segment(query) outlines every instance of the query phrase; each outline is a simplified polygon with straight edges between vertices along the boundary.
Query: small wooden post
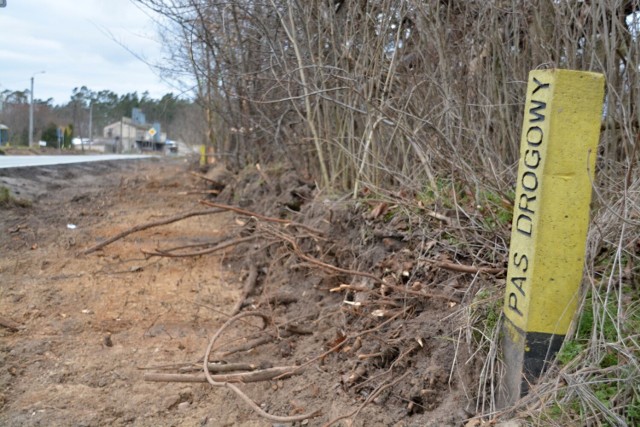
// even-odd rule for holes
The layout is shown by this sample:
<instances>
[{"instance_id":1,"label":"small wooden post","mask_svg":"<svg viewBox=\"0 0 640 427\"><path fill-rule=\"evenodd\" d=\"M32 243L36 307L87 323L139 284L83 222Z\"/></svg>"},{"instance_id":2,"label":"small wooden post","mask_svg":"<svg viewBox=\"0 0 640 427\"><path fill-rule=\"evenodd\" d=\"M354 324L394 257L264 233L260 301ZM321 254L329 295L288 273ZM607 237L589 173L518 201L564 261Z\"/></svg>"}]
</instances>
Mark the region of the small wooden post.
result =
<instances>
[{"instance_id":1,"label":"small wooden post","mask_svg":"<svg viewBox=\"0 0 640 427\"><path fill-rule=\"evenodd\" d=\"M504 306L505 319L502 334L502 348L505 370L502 376L497 405L501 407L509 406L527 393L531 384L535 382L553 360L561 345L575 315L579 298L579 290L582 277L597 145L598 145L604 93L604 76L596 73L561 70L535 70L529 75L522 133Z\"/></svg>"},{"instance_id":2,"label":"small wooden post","mask_svg":"<svg viewBox=\"0 0 640 427\"><path fill-rule=\"evenodd\" d=\"M207 145L204 144L200 145L200 166L203 167L207 165L207 155L206 146Z\"/></svg>"}]
</instances>

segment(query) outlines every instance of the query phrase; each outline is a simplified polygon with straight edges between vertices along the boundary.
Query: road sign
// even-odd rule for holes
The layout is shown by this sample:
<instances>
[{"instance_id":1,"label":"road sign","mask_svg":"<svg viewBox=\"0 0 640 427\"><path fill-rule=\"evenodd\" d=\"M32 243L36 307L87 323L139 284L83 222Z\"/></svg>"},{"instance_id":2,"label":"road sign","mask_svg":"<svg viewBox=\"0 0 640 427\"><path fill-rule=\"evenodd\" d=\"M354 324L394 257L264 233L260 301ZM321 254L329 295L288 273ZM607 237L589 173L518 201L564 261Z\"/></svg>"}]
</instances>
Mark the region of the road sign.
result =
<instances>
[{"instance_id":1,"label":"road sign","mask_svg":"<svg viewBox=\"0 0 640 427\"><path fill-rule=\"evenodd\" d=\"M157 133L155 129L156 128L150 128L148 131L149 135L153 137Z\"/></svg>"},{"instance_id":2,"label":"road sign","mask_svg":"<svg viewBox=\"0 0 640 427\"><path fill-rule=\"evenodd\" d=\"M521 143L504 306L505 321L503 327L502 350L506 367L501 382L498 406L503 407L510 405L527 393L531 384L544 372L559 350L576 312L583 270L592 186L604 95L604 76L596 73L561 70L536 70L529 74Z\"/></svg>"}]
</instances>

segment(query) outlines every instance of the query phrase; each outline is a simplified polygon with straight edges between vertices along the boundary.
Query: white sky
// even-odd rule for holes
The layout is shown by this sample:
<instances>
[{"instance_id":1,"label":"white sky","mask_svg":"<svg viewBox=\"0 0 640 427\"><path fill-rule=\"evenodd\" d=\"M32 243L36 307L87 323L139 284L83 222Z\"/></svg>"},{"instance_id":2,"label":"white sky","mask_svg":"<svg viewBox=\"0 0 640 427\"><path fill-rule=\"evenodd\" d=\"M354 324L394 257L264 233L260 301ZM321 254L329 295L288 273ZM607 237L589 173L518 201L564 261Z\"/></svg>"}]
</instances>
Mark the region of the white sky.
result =
<instances>
[{"instance_id":1,"label":"white sky","mask_svg":"<svg viewBox=\"0 0 640 427\"><path fill-rule=\"evenodd\" d=\"M68 102L75 87L87 86L92 91L110 90L120 95L127 93L148 91L152 98L158 98L171 91L178 96L179 91L159 79L149 66L125 49L122 44L151 63L158 63L161 59L160 47L152 17L128 0L7 0L7 6L0 9L0 92L8 89L12 91L29 89L31 76L44 69L45 74L35 74L34 93L35 98L45 100L53 97L53 104L64 104Z\"/></svg>"}]
</instances>

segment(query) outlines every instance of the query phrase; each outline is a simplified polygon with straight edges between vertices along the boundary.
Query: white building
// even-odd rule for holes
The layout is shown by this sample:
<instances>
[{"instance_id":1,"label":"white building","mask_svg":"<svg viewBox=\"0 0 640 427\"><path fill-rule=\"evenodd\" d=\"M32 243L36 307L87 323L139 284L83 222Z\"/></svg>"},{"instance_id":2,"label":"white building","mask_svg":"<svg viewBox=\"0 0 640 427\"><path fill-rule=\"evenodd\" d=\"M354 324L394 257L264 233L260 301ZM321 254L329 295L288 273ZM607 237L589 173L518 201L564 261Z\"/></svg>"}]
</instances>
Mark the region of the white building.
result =
<instances>
[{"instance_id":1,"label":"white building","mask_svg":"<svg viewBox=\"0 0 640 427\"><path fill-rule=\"evenodd\" d=\"M166 133L161 132L160 123L155 123L152 125L146 123L146 118L144 113L138 108L133 108L131 118L126 117L122 117L120 121L110 124L103 129L103 139L106 144L111 143L115 148L115 152L119 152L164 151L164 146L167 139Z\"/></svg>"}]
</instances>

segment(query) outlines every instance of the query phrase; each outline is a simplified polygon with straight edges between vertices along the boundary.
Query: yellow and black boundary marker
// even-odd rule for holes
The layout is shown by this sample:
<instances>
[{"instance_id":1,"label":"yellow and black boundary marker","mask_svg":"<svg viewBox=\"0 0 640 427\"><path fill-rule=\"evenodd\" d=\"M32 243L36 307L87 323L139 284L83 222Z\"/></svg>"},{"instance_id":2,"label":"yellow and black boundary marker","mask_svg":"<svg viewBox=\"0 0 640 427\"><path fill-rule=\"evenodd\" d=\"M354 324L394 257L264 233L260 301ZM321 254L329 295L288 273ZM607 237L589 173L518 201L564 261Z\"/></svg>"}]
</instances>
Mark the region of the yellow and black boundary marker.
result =
<instances>
[{"instance_id":1,"label":"yellow and black boundary marker","mask_svg":"<svg viewBox=\"0 0 640 427\"><path fill-rule=\"evenodd\" d=\"M502 352L504 364L498 399L498 408L509 406L528 393L530 387L542 374L553 360L560 348L577 310L583 271L593 178L604 98L604 76L596 73L554 69L531 71L529 75L522 133L504 305L504 320L502 334Z\"/></svg>"}]
</instances>

